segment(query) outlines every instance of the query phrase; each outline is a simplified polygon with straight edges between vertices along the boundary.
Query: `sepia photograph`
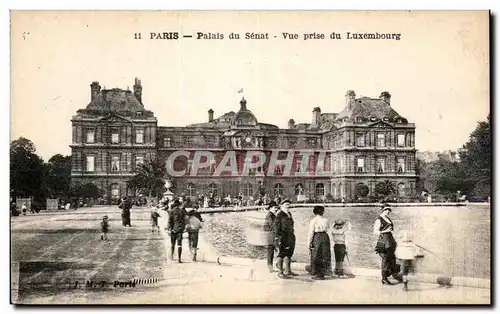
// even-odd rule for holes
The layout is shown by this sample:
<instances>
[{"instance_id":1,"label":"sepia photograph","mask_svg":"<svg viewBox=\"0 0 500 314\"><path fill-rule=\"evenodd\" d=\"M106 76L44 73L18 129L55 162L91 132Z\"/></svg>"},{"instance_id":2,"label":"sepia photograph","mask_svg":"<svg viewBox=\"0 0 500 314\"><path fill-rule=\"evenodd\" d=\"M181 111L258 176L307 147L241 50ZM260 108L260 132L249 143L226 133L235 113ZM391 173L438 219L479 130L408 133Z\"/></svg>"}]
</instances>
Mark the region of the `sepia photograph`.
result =
<instances>
[{"instance_id":1,"label":"sepia photograph","mask_svg":"<svg viewBox=\"0 0 500 314\"><path fill-rule=\"evenodd\" d=\"M10 19L10 303L16 305L215 304L440 305L491 305L492 247L492 152L490 121L490 11L146 11L45 11L11 10Z\"/></svg>"}]
</instances>

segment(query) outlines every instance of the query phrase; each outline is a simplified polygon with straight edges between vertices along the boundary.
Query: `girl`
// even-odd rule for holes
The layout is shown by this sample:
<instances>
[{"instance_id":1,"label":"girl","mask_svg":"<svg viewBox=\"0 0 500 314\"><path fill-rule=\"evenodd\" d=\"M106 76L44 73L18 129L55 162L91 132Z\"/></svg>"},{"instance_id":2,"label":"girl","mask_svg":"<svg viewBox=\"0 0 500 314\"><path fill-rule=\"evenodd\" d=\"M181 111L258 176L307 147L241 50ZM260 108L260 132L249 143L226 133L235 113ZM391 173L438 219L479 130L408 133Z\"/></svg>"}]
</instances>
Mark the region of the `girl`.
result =
<instances>
[{"instance_id":1,"label":"girl","mask_svg":"<svg viewBox=\"0 0 500 314\"><path fill-rule=\"evenodd\" d=\"M407 277L409 272L413 270L413 261L416 256L417 251L416 246L412 243L412 239L407 231L403 231L400 238L400 242L399 242L395 252L396 258L400 260L401 269L399 275L402 276L403 286L404 284L403 288L406 292L408 289L408 281Z\"/></svg>"},{"instance_id":2,"label":"girl","mask_svg":"<svg viewBox=\"0 0 500 314\"><path fill-rule=\"evenodd\" d=\"M332 231L332 237L334 244L335 263L335 267L334 274L344 279L344 266L343 268L344 259L347 253L346 242L345 237L346 239L346 233L351 227L348 222L346 227L346 221L342 220L336 220L333 226Z\"/></svg>"}]
</instances>

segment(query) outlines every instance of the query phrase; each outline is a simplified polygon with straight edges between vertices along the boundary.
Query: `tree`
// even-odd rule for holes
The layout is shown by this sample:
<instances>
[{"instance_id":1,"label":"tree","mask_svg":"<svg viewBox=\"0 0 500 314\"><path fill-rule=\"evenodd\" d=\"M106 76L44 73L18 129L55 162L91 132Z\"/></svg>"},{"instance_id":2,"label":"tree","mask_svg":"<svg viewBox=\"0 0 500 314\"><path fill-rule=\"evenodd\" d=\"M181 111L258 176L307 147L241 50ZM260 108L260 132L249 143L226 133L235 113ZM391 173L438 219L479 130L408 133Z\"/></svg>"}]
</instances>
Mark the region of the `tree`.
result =
<instances>
[{"instance_id":1,"label":"tree","mask_svg":"<svg viewBox=\"0 0 500 314\"><path fill-rule=\"evenodd\" d=\"M41 187L44 168L43 159L37 155L35 145L28 139L21 137L19 139L11 142L10 147L10 187L13 197L21 196L22 197L27 197L32 196L37 199L41 199L45 196Z\"/></svg>"},{"instance_id":2,"label":"tree","mask_svg":"<svg viewBox=\"0 0 500 314\"><path fill-rule=\"evenodd\" d=\"M365 197L367 196L369 192L369 187L364 184L358 184L356 187L356 196L361 197Z\"/></svg>"},{"instance_id":3,"label":"tree","mask_svg":"<svg viewBox=\"0 0 500 314\"><path fill-rule=\"evenodd\" d=\"M464 144L462 150L459 151L461 169L467 179L464 183L468 192L484 199L491 195L491 140L490 117L488 114L487 121L479 122L475 130L470 135L469 141Z\"/></svg>"},{"instance_id":4,"label":"tree","mask_svg":"<svg viewBox=\"0 0 500 314\"><path fill-rule=\"evenodd\" d=\"M71 156L63 156L59 154L56 154L49 159L48 163L45 164L44 170L43 183L43 187L46 192L47 196L65 198L69 196L71 188Z\"/></svg>"},{"instance_id":5,"label":"tree","mask_svg":"<svg viewBox=\"0 0 500 314\"><path fill-rule=\"evenodd\" d=\"M374 192L377 197L387 197L393 195L396 191L393 182L389 181L390 180L386 180L384 181L378 182L375 186Z\"/></svg>"},{"instance_id":6,"label":"tree","mask_svg":"<svg viewBox=\"0 0 500 314\"><path fill-rule=\"evenodd\" d=\"M92 183L88 183L82 184L77 182L71 186L71 195L78 198L97 198L102 196L103 195L103 191L98 188L97 186Z\"/></svg>"},{"instance_id":7,"label":"tree","mask_svg":"<svg viewBox=\"0 0 500 314\"><path fill-rule=\"evenodd\" d=\"M127 183L128 188L139 192L147 195L150 197L154 196L158 196L164 191L164 187L166 180L167 172L164 161L158 158L151 160L146 160L144 163L139 165L137 170L137 174L132 177Z\"/></svg>"}]
</instances>

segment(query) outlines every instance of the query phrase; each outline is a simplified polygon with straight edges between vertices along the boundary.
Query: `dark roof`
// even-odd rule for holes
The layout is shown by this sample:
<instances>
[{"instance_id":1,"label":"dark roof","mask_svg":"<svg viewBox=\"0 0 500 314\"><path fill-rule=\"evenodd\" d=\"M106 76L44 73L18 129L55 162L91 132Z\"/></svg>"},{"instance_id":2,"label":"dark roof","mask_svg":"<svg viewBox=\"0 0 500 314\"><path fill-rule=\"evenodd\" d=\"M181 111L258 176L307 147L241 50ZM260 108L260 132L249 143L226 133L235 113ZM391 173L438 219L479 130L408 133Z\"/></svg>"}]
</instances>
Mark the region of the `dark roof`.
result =
<instances>
[{"instance_id":1,"label":"dark roof","mask_svg":"<svg viewBox=\"0 0 500 314\"><path fill-rule=\"evenodd\" d=\"M85 109L90 110L100 110L123 111L137 112L138 111L145 111L144 107L135 96L133 92L129 90L124 90L116 88L108 90L101 90Z\"/></svg>"},{"instance_id":2,"label":"dark roof","mask_svg":"<svg viewBox=\"0 0 500 314\"><path fill-rule=\"evenodd\" d=\"M351 107L347 106L338 114L337 118L339 119L347 117L348 118L354 119L358 117L367 118L375 118L380 119L384 118L392 119L400 115L391 107L389 103L384 100L380 99L376 99L367 97L362 97L353 101Z\"/></svg>"}]
</instances>

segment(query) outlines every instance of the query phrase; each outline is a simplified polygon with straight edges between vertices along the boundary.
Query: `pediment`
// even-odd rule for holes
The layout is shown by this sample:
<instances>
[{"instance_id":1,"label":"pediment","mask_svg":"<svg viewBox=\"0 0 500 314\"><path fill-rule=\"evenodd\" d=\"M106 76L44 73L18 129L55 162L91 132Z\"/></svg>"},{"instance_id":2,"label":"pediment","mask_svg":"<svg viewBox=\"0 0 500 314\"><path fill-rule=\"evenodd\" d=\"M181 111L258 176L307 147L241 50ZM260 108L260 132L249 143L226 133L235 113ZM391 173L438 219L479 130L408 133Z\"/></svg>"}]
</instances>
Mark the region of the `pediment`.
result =
<instances>
[{"instance_id":1,"label":"pediment","mask_svg":"<svg viewBox=\"0 0 500 314\"><path fill-rule=\"evenodd\" d=\"M378 121L376 122L375 122L371 124L369 124L370 127L377 128L392 128L394 127L390 124L386 122L382 121Z\"/></svg>"},{"instance_id":2,"label":"pediment","mask_svg":"<svg viewBox=\"0 0 500 314\"><path fill-rule=\"evenodd\" d=\"M125 122L129 123L133 122L129 119L116 114L111 114L107 116L100 119L99 121L104 122Z\"/></svg>"}]
</instances>

